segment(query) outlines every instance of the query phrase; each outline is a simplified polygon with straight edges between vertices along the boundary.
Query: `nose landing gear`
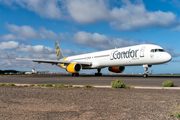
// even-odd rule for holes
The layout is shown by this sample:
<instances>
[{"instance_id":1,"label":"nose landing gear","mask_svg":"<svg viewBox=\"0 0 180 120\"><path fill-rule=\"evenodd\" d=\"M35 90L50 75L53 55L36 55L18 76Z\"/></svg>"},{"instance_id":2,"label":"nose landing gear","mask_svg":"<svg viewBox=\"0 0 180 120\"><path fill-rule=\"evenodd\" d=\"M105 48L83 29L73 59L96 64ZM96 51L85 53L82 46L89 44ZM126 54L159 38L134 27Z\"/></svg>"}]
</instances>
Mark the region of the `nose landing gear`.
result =
<instances>
[{"instance_id":1,"label":"nose landing gear","mask_svg":"<svg viewBox=\"0 0 180 120\"><path fill-rule=\"evenodd\" d=\"M145 72L144 71L143 76L144 78L148 77L148 72L149 74L148 69L148 65L143 65Z\"/></svg>"}]
</instances>

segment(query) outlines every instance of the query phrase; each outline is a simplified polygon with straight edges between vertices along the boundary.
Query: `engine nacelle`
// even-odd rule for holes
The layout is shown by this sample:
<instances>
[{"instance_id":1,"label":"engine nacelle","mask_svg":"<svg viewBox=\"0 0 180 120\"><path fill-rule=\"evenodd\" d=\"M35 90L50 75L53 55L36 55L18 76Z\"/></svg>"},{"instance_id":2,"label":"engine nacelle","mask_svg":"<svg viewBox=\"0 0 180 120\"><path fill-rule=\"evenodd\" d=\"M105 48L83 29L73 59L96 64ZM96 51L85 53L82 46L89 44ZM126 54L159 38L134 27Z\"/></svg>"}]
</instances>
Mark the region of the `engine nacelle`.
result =
<instances>
[{"instance_id":1,"label":"engine nacelle","mask_svg":"<svg viewBox=\"0 0 180 120\"><path fill-rule=\"evenodd\" d=\"M69 64L66 68L67 71L71 73L79 73L80 72L82 68L81 64L76 63L73 63Z\"/></svg>"},{"instance_id":2,"label":"engine nacelle","mask_svg":"<svg viewBox=\"0 0 180 120\"><path fill-rule=\"evenodd\" d=\"M109 67L109 71L117 73L122 73L125 69L125 67L123 66L116 66L112 67Z\"/></svg>"}]
</instances>

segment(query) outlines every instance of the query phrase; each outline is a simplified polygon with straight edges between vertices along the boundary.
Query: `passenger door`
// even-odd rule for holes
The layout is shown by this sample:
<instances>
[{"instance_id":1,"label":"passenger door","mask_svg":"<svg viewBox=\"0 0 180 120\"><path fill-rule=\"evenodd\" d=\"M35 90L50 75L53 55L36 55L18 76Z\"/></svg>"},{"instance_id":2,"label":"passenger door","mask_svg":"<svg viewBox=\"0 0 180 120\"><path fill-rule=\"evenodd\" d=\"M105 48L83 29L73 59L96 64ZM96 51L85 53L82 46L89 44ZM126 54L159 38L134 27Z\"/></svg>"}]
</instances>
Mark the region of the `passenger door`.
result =
<instances>
[{"instance_id":1,"label":"passenger door","mask_svg":"<svg viewBox=\"0 0 180 120\"><path fill-rule=\"evenodd\" d=\"M143 47L145 46L141 47L140 52L140 57L144 57L144 55L145 47Z\"/></svg>"}]
</instances>

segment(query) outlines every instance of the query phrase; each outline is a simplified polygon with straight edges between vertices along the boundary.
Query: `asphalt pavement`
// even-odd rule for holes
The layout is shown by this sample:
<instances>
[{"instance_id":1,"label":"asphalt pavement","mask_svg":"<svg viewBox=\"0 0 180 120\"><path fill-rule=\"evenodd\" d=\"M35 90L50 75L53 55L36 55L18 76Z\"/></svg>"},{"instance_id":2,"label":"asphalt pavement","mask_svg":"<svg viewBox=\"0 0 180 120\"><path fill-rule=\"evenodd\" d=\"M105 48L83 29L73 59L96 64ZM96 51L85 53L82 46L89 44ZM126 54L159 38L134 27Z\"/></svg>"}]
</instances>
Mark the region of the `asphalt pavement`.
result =
<instances>
[{"instance_id":1,"label":"asphalt pavement","mask_svg":"<svg viewBox=\"0 0 180 120\"><path fill-rule=\"evenodd\" d=\"M83 85L87 84L91 85L108 86L110 85L112 81L114 81L118 79L127 85L138 86L158 87L162 86L162 84L163 82L168 80L173 81L175 86L180 87L180 76L170 75L169 76L163 75L155 75L144 78L142 76L138 75L109 75L109 74L101 76L97 76L86 74L82 74L78 77L73 77L69 74L47 74L45 75L17 75L1 76L0 79L0 83L7 83L26 84L43 84L50 83L55 84L60 83L64 84Z\"/></svg>"}]
</instances>

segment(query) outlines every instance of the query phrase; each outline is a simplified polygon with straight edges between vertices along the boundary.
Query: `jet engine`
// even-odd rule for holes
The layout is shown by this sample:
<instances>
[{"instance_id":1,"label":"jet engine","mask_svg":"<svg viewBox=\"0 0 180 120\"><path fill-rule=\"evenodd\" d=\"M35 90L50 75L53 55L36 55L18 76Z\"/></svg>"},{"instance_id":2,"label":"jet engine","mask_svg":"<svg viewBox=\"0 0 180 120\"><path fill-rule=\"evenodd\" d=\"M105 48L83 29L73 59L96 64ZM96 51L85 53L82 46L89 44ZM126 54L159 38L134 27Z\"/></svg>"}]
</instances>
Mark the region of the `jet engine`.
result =
<instances>
[{"instance_id":1,"label":"jet engine","mask_svg":"<svg viewBox=\"0 0 180 120\"><path fill-rule=\"evenodd\" d=\"M125 67L123 66L116 66L112 67L109 67L109 71L117 73L122 73L125 69Z\"/></svg>"},{"instance_id":2,"label":"jet engine","mask_svg":"<svg viewBox=\"0 0 180 120\"><path fill-rule=\"evenodd\" d=\"M80 72L82 68L81 64L76 63L73 63L69 64L66 68L67 71L71 73L79 73Z\"/></svg>"}]
</instances>

